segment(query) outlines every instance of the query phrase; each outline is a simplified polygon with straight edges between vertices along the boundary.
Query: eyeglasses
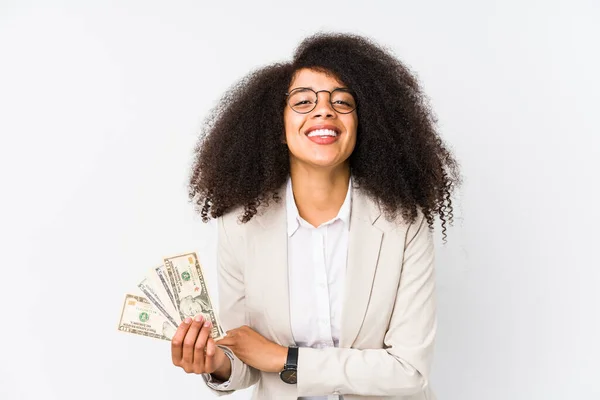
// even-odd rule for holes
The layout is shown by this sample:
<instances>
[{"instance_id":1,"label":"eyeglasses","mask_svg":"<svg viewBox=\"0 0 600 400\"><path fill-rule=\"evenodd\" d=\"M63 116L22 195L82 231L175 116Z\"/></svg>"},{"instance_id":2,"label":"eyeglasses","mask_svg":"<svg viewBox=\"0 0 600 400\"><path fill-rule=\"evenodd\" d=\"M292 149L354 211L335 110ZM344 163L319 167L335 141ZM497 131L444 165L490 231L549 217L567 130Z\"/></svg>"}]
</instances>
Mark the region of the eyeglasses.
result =
<instances>
[{"instance_id":1,"label":"eyeglasses","mask_svg":"<svg viewBox=\"0 0 600 400\"><path fill-rule=\"evenodd\" d=\"M349 89L339 88L332 91L322 90L316 92L309 88L304 88L300 87L295 89L288 93L285 93L287 97L287 102L291 109L296 112L302 114L307 114L314 110L318 102L318 93L322 92L326 92L330 94L330 104L335 111L341 114L349 114L357 108L357 103L354 95Z\"/></svg>"}]
</instances>

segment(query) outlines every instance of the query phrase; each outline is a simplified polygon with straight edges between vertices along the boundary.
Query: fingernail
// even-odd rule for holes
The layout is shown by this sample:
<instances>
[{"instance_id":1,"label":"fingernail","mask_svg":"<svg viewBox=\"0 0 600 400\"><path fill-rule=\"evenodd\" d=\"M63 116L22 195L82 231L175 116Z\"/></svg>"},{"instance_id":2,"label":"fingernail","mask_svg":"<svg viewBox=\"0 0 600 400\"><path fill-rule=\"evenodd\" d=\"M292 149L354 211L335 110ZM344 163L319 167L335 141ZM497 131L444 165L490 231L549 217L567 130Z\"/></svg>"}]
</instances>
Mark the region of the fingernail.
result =
<instances>
[{"instance_id":1,"label":"fingernail","mask_svg":"<svg viewBox=\"0 0 600 400\"><path fill-rule=\"evenodd\" d=\"M195 321L197 322L201 322L202 320L203 319L201 314L199 314L195 316Z\"/></svg>"},{"instance_id":2,"label":"fingernail","mask_svg":"<svg viewBox=\"0 0 600 400\"><path fill-rule=\"evenodd\" d=\"M211 322L207 320L206 322L205 320L204 327L209 327L211 323L209 323Z\"/></svg>"},{"instance_id":3,"label":"fingernail","mask_svg":"<svg viewBox=\"0 0 600 400\"><path fill-rule=\"evenodd\" d=\"M188 318L185 318L184 323L189 324L191 322L191 318L190 317L186 317Z\"/></svg>"}]
</instances>

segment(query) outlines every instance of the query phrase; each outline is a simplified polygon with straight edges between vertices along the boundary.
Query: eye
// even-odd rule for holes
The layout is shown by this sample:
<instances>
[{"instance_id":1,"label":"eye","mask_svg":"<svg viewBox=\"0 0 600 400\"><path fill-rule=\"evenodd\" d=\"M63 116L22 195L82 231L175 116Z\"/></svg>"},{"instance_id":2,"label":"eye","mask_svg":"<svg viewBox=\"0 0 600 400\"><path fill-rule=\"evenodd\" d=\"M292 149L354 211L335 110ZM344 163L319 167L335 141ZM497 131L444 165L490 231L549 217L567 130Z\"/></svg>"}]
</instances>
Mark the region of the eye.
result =
<instances>
[{"instance_id":1,"label":"eye","mask_svg":"<svg viewBox=\"0 0 600 400\"><path fill-rule=\"evenodd\" d=\"M348 102L342 100L338 100L333 103L335 104L340 104L349 106L352 105Z\"/></svg>"},{"instance_id":2,"label":"eye","mask_svg":"<svg viewBox=\"0 0 600 400\"><path fill-rule=\"evenodd\" d=\"M295 107L297 105L303 105L310 104L312 103L308 100L303 100L301 101L296 102L294 103Z\"/></svg>"}]
</instances>

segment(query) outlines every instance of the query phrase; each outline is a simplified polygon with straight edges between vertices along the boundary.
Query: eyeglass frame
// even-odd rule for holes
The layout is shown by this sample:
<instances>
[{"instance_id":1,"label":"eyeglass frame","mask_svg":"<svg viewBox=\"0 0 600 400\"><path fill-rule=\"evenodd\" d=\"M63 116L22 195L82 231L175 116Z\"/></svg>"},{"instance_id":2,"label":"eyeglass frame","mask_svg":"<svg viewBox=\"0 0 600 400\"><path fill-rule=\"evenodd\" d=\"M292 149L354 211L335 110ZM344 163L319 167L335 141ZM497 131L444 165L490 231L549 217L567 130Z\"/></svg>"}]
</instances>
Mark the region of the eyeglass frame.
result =
<instances>
[{"instance_id":1,"label":"eyeglass frame","mask_svg":"<svg viewBox=\"0 0 600 400\"><path fill-rule=\"evenodd\" d=\"M329 98L329 102L332 108L336 113L345 115L351 113L357 109L358 103L355 92L348 88L337 88L332 91L324 90L315 91L311 88L307 87L297 87L290 91L285 93L286 97L286 104L295 112L301 114L307 114L313 111L316 107L319 101L318 94L322 92L326 92L330 94ZM316 100L312 109L306 112L300 112L295 110L289 103L289 96L298 90L309 90L315 93ZM336 91L344 91L352 95L354 99L355 103L355 107L351 111L347 112L340 112L336 109L331 101L332 94Z\"/></svg>"}]
</instances>

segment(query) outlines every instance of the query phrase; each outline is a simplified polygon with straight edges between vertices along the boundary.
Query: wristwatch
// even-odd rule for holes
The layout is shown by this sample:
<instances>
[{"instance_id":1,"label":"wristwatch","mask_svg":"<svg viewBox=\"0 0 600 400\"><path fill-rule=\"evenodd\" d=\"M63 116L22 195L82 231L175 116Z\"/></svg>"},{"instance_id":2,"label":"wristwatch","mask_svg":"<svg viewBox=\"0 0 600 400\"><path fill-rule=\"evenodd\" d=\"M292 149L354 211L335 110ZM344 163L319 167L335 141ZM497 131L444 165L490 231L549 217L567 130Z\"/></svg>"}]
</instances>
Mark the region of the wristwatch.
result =
<instances>
[{"instance_id":1,"label":"wristwatch","mask_svg":"<svg viewBox=\"0 0 600 400\"><path fill-rule=\"evenodd\" d=\"M288 349L287 359L283 369L280 373L280 377L283 382L290 384L297 384L297 368L298 356L299 350L297 346L289 346Z\"/></svg>"}]
</instances>

